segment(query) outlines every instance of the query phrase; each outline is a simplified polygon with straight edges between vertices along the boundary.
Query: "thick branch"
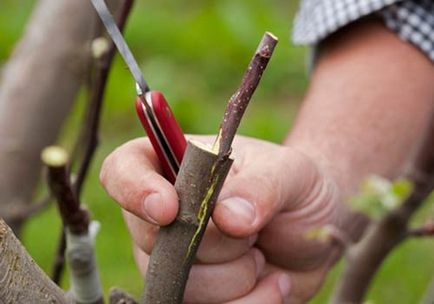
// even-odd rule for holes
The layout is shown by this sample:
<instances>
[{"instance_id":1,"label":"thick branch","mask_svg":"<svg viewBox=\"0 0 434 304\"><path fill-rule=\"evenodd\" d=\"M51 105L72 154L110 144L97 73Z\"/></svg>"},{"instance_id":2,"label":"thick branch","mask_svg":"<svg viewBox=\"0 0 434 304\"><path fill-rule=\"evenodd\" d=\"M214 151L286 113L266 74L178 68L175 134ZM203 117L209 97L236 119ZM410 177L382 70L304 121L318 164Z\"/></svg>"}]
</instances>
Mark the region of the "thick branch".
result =
<instances>
[{"instance_id":1,"label":"thick branch","mask_svg":"<svg viewBox=\"0 0 434 304\"><path fill-rule=\"evenodd\" d=\"M180 209L176 219L173 223L165 227L161 227L153 250L151 255L145 280L145 287L142 302L147 304L158 303L182 303L185 286L190 269L216 200L232 162L228 157L222 159L216 154L189 141L175 185L180 201Z\"/></svg>"},{"instance_id":2,"label":"thick branch","mask_svg":"<svg viewBox=\"0 0 434 304\"><path fill-rule=\"evenodd\" d=\"M54 284L36 264L26 251L10 229L2 219L0 219L0 288L0 303L47 303L71 304L65 296L63 291Z\"/></svg>"},{"instance_id":3,"label":"thick branch","mask_svg":"<svg viewBox=\"0 0 434 304\"><path fill-rule=\"evenodd\" d=\"M263 37L255 53L249 64L247 69L243 77L242 82L239 88L231 97L224 114L224 118L221 124L219 135L214 146L214 149L219 151L219 154L224 155L230 152L231 145L242 117L252 96L258 85L264 71L270 59L278 40L273 34L266 32Z\"/></svg>"},{"instance_id":4,"label":"thick branch","mask_svg":"<svg viewBox=\"0 0 434 304\"><path fill-rule=\"evenodd\" d=\"M406 236L411 237L427 237L434 236L434 222L433 220L429 220L423 225L421 227L409 229L406 234Z\"/></svg>"},{"instance_id":5,"label":"thick branch","mask_svg":"<svg viewBox=\"0 0 434 304\"><path fill-rule=\"evenodd\" d=\"M231 150L231 144L244 111L256 87L270 57L277 40L272 34L266 33L246 73L240 88L230 100L215 146L211 149L202 144L189 142L180 169L175 185L180 201L180 210L174 222L168 226L161 227L148 265L142 302L147 304L160 303L182 303L185 288L189 273L198 248L224 181L231 167L232 161L229 157Z\"/></svg>"}]
</instances>

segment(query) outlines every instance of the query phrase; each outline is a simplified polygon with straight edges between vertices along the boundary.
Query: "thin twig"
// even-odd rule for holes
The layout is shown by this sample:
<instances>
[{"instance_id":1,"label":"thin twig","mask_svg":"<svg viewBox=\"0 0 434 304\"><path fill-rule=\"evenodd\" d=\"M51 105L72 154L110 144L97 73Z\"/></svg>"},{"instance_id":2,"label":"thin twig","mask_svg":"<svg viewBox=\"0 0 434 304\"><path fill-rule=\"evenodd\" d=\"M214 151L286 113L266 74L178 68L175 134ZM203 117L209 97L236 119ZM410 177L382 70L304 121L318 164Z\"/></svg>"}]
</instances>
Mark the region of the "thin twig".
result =
<instances>
[{"instance_id":1,"label":"thin twig","mask_svg":"<svg viewBox=\"0 0 434 304\"><path fill-rule=\"evenodd\" d=\"M42 157L43 163L48 167L48 183L53 196L56 198L59 211L63 224L66 236L66 258L70 271L71 293L75 301L79 303L102 304L103 300L102 290L98 272L95 261L95 255L93 243L94 238L97 228L90 227L90 217L88 212L80 206L80 203L72 187L70 180L70 174L68 169L69 159L68 153L62 147L52 146L44 149L42 153ZM56 275L60 278L59 274Z\"/></svg>"},{"instance_id":2,"label":"thin twig","mask_svg":"<svg viewBox=\"0 0 434 304\"><path fill-rule=\"evenodd\" d=\"M420 150L415 166L417 174L413 174L414 188L409 197L395 210L393 210L377 223L371 224L360 242L350 248L349 253L351 257L347 264L333 297L333 303L361 303L372 279L384 260L390 252L408 236L408 223L415 212L427 199L434 189L434 119L432 119L431 124L423 145Z\"/></svg>"},{"instance_id":3,"label":"thin twig","mask_svg":"<svg viewBox=\"0 0 434 304\"><path fill-rule=\"evenodd\" d=\"M273 34L266 32L263 37L255 53L249 64L247 69L243 77L242 82L239 88L231 97L229 101L224 114L224 118L221 124L219 134L214 144L214 150L218 151L220 155L227 155L230 151L232 142L247 106L252 96L258 85L264 71L270 59L278 40Z\"/></svg>"},{"instance_id":4,"label":"thin twig","mask_svg":"<svg viewBox=\"0 0 434 304\"><path fill-rule=\"evenodd\" d=\"M62 228L60 237L59 238L58 246L56 250L56 254L53 263L52 268L51 278L56 285L60 285L61 280L63 272L65 260L65 256L64 253L66 249L66 235L64 229Z\"/></svg>"},{"instance_id":5,"label":"thin twig","mask_svg":"<svg viewBox=\"0 0 434 304\"><path fill-rule=\"evenodd\" d=\"M410 237L425 237L434 236L434 222L431 218L431 220L428 220L425 224L420 227L409 229L407 232L407 236Z\"/></svg>"},{"instance_id":6,"label":"thin twig","mask_svg":"<svg viewBox=\"0 0 434 304\"><path fill-rule=\"evenodd\" d=\"M73 150L76 155L82 146L84 150L81 162L77 171L77 175L74 184L74 191L79 198L81 194L82 187L88 172L89 168L97 147L101 113L102 109L104 93L111 65L115 54L116 48L114 44L110 42L108 49L105 54L98 58L98 61L95 66L96 70L93 78L91 91L86 118L78 139ZM52 270L52 277L53 281L59 284L63 271L65 250L66 246L66 237L63 229L59 238L59 242ZM132 7L134 0L125 0L120 11L117 23L121 31L123 30Z\"/></svg>"},{"instance_id":7,"label":"thin twig","mask_svg":"<svg viewBox=\"0 0 434 304\"><path fill-rule=\"evenodd\" d=\"M115 54L116 48L113 42L110 42L110 45L106 53L101 57L97 63L93 86L90 98L88 111L86 121L82 130L82 140L78 141L77 145L84 146L84 154L79 168L74 186L77 195L80 196L83 183L89 169L93 156L98 144L98 137L101 113L105 89L111 65ZM120 30L123 31L129 14L131 10L134 0L125 0L120 11L117 23Z\"/></svg>"}]
</instances>

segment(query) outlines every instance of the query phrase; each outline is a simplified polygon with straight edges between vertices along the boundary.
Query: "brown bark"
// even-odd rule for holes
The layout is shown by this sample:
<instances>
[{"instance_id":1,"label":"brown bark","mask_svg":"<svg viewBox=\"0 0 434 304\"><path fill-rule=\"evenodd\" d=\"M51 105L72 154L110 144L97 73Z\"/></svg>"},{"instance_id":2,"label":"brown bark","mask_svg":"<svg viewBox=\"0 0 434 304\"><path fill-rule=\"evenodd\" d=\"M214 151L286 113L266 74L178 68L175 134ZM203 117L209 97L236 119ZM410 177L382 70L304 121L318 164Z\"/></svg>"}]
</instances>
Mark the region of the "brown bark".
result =
<instances>
[{"instance_id":1,"label":"brown bark","mask_svg":"<svg viewBox=\"0 0 434 304\"><path fill-rule=\"evenodd\" d=\"M231 145L242 117L248 105L251 98L259 83L263 73L270 59L278 40L273 34L266 32L262 38L256 51L248 66L238 90L231 96L224 114L224 118L221 124L218 138L216 140L215 146L218 147L219 153L223 155L230 151Z\"/></svg>"},{"instance_id":2,"label":"brown bark","mask_svg":"<svg viewBox=\"0 0 434 304\"><path fill-rule=\"evenodd\" d=\"M180 209L175 221L167 227L161 227L151 255L145 280L145 287L142 302L147 304L156 303L182 303L185 286L190 269L216 200L232 162L228 157L220 158L217 154L189 142L184 157L175 185L180 201Z\"/></svg>"},{"instance_id":3,"label":"brown bark","mask_svg":"<svg viewBox=\"0 0 434 304\"><path fill-rule=\"evenodd\" d=\"M2 74L2 84L0 90L0 196L0 215L10 224L14 231L19 232L23 219L15 216L28 206L38 179L41 165L39 155L42 148L55 142L63 122L72 105L81 82L85 76L90 57L89 41L93 38L96 18L89 1L49 0L40 0L37 5L28 23L26 31L11 57ZM112 0L113 4L119 0Z\"/></svg>"},{"instance_id":4,"label":"brown bark","mask_svg":"<svg viewBox=\"0 0 434 304\"><path fill-rule=\"evenodd\" d=\"M63 291L53 283L37 265L22 246L11 230L1 218L0 221L0 276L1 280L0 289L0 303L58 303L62 304L71 303L65 296Z\"/></svg>"},{"instance_id":5,"label":"brown bark","mask_svg":"<svg viewBox=\"0 0 434 304\"><path fill-rule=\"evenodd\" d=\"M136 304L138 303L132 296L127 293L123 291L118 288L112 288L110 291L109 300L109 304Z\"/></svg>"},{"instance_id":6,"label":"brown bark","mask_svg":"<svg viewBox=\"0 0 434 304\"><path fill-rule=\"evenodd\" d=\"M180 209L175 221L168 226L161 228L151 255L145 280L145 287L142 302L147 304L160 303L182 303L186 284L191 267L217 198L233 161L229 158L231 151L231 145L237 129L246 108L258 84L277 42L277 38L270 33L265 33L254 56L249 64L239 89L230 99L221 124L219 134L212 149L199 143L194 144L189 141L175 185L179 198Z\"/></svg>"}]
</instances>

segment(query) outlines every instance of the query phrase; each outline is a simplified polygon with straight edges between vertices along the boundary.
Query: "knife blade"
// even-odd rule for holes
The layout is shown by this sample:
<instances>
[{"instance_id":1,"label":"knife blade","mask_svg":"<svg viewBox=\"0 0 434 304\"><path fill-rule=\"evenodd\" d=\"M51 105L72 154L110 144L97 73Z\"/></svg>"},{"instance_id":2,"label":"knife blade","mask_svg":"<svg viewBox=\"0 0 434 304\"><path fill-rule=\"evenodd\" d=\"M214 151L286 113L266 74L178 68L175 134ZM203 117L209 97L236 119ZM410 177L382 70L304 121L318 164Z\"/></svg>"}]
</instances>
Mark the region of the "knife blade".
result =
<instances>
[{"instance_id":1,"label":"knife blade","mask_svg":"<svg viewBox=\"0 0 434 304\"><path fill-rule=\"evenodd\" d=\"M159 159L165 176L168 180L174 183L186 146L186 141L181 128L175 119L170 108L161 92L157 91L151 91L133 55L116 24L115 20L105 4L104 0L91 0L92 3L118 50L128 67L136 83L136 89L138 97L136 101L136 111Z\"/></svg>"}]
</instances>

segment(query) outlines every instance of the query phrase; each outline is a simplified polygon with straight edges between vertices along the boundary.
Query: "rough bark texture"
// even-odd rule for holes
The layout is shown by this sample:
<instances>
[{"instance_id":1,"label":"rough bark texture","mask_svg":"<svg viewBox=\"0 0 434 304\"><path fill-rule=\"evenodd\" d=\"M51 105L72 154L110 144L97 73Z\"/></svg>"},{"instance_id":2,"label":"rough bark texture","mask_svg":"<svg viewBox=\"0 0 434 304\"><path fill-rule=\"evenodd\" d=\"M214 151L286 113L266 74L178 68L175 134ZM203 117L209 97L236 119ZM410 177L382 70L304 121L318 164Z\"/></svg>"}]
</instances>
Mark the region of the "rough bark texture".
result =
<instances>
[{"instance_id":1,"label":"rough bark texture","mask_svg":"<svg viewBox=\"0 0 434 304\"><path fill-rule=\"evenodd\" d=\"M65 296L63 291L55 285L35 263L22 246L11 230L1 218L0 220L0 289L0 303L51 303L71 303Z\"/></svg>"},{"instance_id":2,"label":"rough bark texture","mask_svg":"<svg viewBox=\"0 0 434 304\"><path fill-rule=\"evenodd\" d=\"M180 209L176 219L171 225L161 228L151 255L145 280L145 287L142 302L147 304L164 303L182 303L185 286L191 266L211 213L218 195L232 163L228 157L223 158L190 142L189 141L175 186L180 200Z\"/></svg>"},{"instance_id":3,"label":"rough bark texture","mask_svg":"<svg viewBox=\"0 0 434 304\"><path fill-rule=\"evenodd\" d=\"M19 232L23 219L19 215L29 204L38 179L41 165L39 158L41 149L55 141L64 120L71 107L82 80L85 76L90 56L89 43L94 33L96 16L88 1L53 0L40 0L37 5L20 42L17 46L2 74L2 82L0 90L0 186L0 214L16 232ZM113 4L119 0L112 0Z\"/></svg>"}]
</instances>

